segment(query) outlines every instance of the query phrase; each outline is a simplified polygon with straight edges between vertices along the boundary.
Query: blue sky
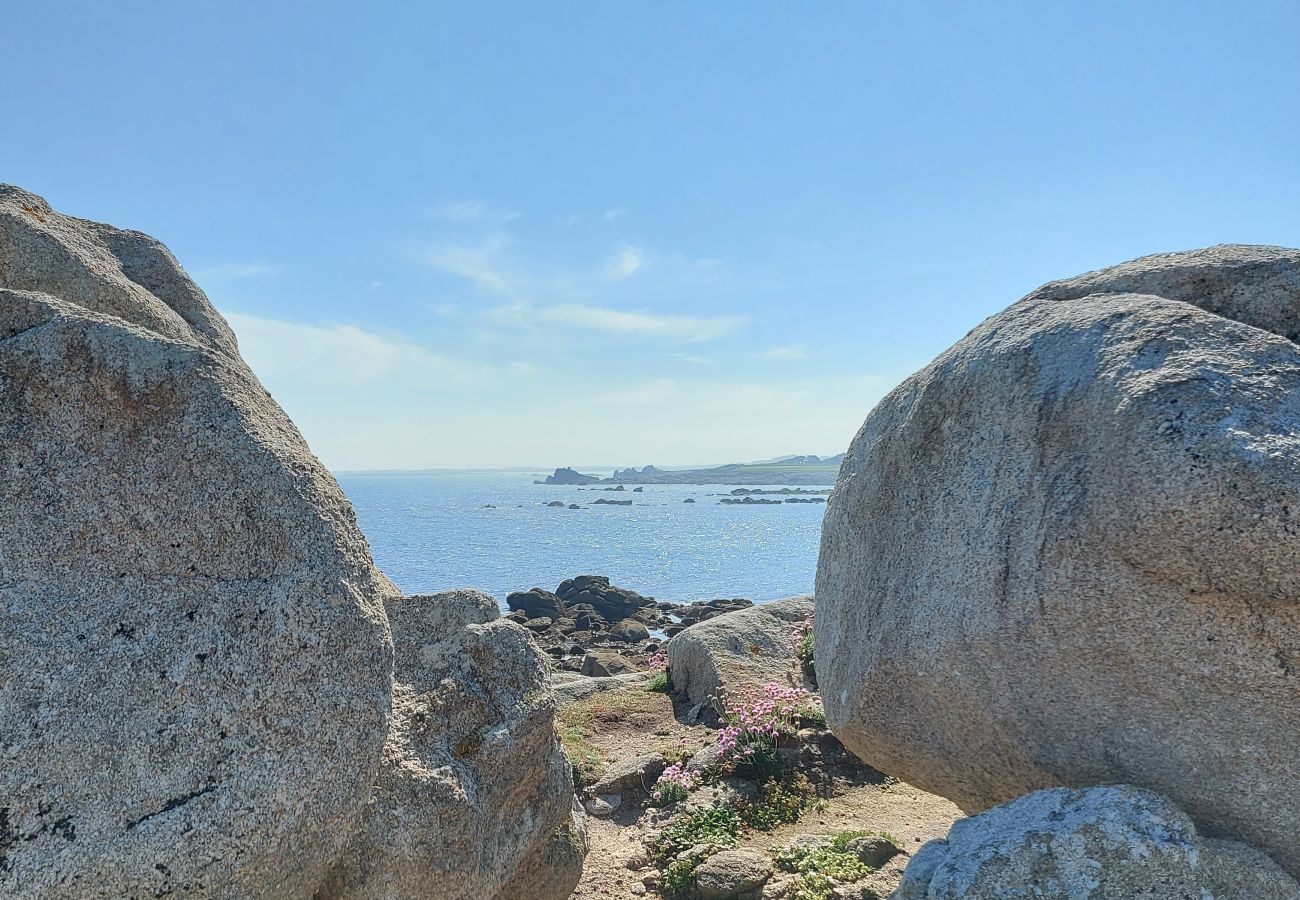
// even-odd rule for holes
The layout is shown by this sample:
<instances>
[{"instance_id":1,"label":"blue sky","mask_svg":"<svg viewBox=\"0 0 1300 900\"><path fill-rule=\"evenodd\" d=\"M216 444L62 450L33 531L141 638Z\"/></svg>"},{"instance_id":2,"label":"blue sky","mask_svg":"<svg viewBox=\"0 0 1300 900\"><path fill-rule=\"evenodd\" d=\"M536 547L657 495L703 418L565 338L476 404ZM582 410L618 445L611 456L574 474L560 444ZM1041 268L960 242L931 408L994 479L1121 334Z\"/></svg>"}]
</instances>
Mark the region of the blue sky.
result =
<instances>
[{"instance_id":1,"label":"blue sky","mask_svg":"<svg viewBox=\"0 0 1300 900\"><path fill-rule=\"evenodd\" d=\"M77 3L13 0L0 33L5 120L0 177L43 195L60 210L150 232L166 242L236 328L246 357L325 462L338 469L456 466L710 463L844 449L876 399L979 322L1042 282L1149 253L1232 241L1300 246L1300 5L1292 3L333 3Z\"/></svg>"}]
</instances>

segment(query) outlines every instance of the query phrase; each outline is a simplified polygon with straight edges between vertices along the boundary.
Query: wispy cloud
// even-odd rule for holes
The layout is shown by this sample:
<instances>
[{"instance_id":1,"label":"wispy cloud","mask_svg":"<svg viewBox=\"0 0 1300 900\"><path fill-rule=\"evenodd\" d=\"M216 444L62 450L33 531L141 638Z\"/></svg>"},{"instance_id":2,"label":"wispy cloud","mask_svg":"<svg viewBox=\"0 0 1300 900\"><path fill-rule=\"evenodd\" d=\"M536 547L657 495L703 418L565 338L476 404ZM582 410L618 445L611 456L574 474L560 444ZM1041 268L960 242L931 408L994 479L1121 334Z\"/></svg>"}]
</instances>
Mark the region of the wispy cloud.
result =
<instances>
[{"instance_id":1,"label":"wispy cloud","mask_svg":"<svg viewBox=\"0 0 1300 900\"><path fill-rule=\"evenodd\" d=\"M192 274L197 283L227 283L239 280L275 275L282 271L282 267L258 261L250 262L229 262L195 270Z\"/></svg>"},{"instance_id":2,"label":"wispy cloud","mask_svg":"<svg viewBox=\"0 0 1300 900\"><path fill-rule=\"evenodd\" d=\"M415 343L390 337L352 325L331 323L317 324L269 318L233 312L224 314L238 338L242 354L259 377L271 380L335 386L376 383L391 378L412 382L423 380L438 384L481 384L493 381L498 373L491 367L480 362L454 358L436 353Z\"/></svg>"},{"instance_id":3,"label":"wispy cloud","mask_svg":"<svg viewBox=\"0 0 1300 900\"><path fill-rule=\"evenodd\" d=\"M749 321L743 316L697 316L663 315L614 309L598 306L571 304L558 304L522 311L536 319L566 326L615 333L647 335L679 339L691 343L711 341L733 332Z\"/></svg>"},{"instance_id":4,"label":"wispy cloud","mask_svg":"<svg viewBox=\"0 0 1300 900\"><path fill-rule=\"evenodd\" d=\"M606 210L602 214L602 218L608 222L613 222L624 217L626 214L626 210L619 208L611 208Z\"/></svg>"},{"instance_id":5,"label":"wispy cloud","mask_svg":"<svg viewBox=\"0 0 1300 900\"><path fill-rule=\"evenodd\" d=\"M788 345L776 346L760 352L756 355L763 359L781 361L789 361L803 359L808 356L809 350L806 344L790 344Z\"/></svg>"},{"instance_id":6,"label":"wispy cloud","mask_svg":"<svg viewBox=\"0 0 1300 900\"><path fill-rule=\"evenodd\" d=\"M482 201L474 200L460 200L456 201L444 201L433 206L429 213L436 218L460 224L499 224L520 218L521 213L493 208Z\"/></svg>"},{"instance_id":7,"label":"wispy cloud","mask_svg":"<svg viewBox=\"0 0 1300 900\"><path fill-rule=\"evenodd\" d=\"M499 260L499 254L509 241L504 235L494 235L476 244L462 244L450 243L420 246L419 255L426 264L451 274L465 278L491 293L504 294L510 292L510 280Z\"/></svg>"},{"instance_id":8,"label":"wispy cloud","mask_svg":"<svg viewBox=\"0 0 1300 900\"><path fill-rule=\"evenodd\" d=\"M621 280L629 277L641 269L646 260L643 252L631 247L624 247L619 250L609 264L608 269L610 276L615 280Z\"/></svg>"},{"instance_id":9,"label":"wispy cloud","mask_svg":"<svg viewBox=\"0 0 1300 900\"><path fill-rule=\"evenodd\" d=\"M680 352L669 352L668 357L694 365L715 365L715 360L711 358L697 355L688 354Z\"/></svg>"}]
</instances>

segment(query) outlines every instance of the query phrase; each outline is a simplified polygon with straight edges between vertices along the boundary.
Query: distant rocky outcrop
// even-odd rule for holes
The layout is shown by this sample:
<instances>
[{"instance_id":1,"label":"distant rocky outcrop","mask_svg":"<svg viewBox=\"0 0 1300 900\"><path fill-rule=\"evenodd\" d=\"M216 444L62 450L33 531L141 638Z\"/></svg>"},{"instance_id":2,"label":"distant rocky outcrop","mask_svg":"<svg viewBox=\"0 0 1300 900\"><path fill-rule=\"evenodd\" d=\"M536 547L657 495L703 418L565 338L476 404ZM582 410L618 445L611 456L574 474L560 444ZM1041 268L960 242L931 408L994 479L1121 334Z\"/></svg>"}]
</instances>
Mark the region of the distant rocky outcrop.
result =
<instances>
[{"instance_id":1,"label":"distant rocky outcrop","mask_svg":"<svg viewBox=\"0 0 1300 900\"><path fill-rule=\"evenodd\" d=\"M571 468L557 468L553 474L540 481L535 481L534 484L559 485L585 485L595 483L601 480L598 476L582 474Z\"/></svg>"},{"instance_id":2,"label":"distant rocky outcrop","mask_svg":"<svg viewBox=\"0 0 1300 900\"><path fill-rule=\"evenodd\" d=\"M0 531L0 893L6 897L308 897L338 853L369 794L386 737L392 652L382 603L397 592L375 568L345 496L241 359L229 327L162 244L144 234L64 216L30 193L0 185L0 493L5 501Z\"/></svg>"},{"instance_id":3,"label":"distant rocky outcrop","mask_svg":"<svg viewBox=\"0 0 1300 900\"><path fill-rule=\"evenodd\" d=\"M854 440L826 515L817 578L816 660L828 720L845 745L882 770L978 811L1043 786L1128 782L1168 795L1209 834L1236 837L1266 851L1293 874L1300 873L1300 780L1294 757L1300 714L1300 346L1300 251L1266 247L1226 246L1143 259L1044 287L987 321L880 402Z\"/></svg>"},{"instance_id":4,"label":"distant rocky outcrop","mask_svg":"<svg viewBox=\"0 0 1300 900\"><path fill-rule=\"evenodd\" d=\"M580 813L574 814L572 771L554 735L554 699L547 686L547 664L521 628L500 618L495 599L472 590L394 600L387 605L395 647L393 722L373 796L318 900L346 900L379 897L398 900L534 897L549 900L567 898L580 876L585 848L585 827ZM531 881L521 893L510 888L511 882L526 876ZM550 887L543 888L532 880L544 873Z\"/></svg>"},{"instance_id":5,"label":"distant rocky outcrop","mask_svg":"<svg viewBox=\"0 0 1300 900\"><path fill-rule=\"evenodd\" d=\"M715 617L687 629L671 638L666 645L668 663L675 689L695 703L707 703L711 698L735 695L770 682L785 684L795 677L794 632L813 612L814 605L812 596L800 596L770 602Z\"/></svg>"},{"instance_id":6,"label":"distant rocky outcrop","mask_svg":"<svg viewBox=\"0 0 1300 900\"><path fill-rule=\"evenodd\" d=\"M1004 900L1015 897L1067 900L1084 897L1101 900L1212 898L1300 900L1300 885L1264 853L1239 843L1202 837L1188 816L1166 797L1127 785L1078 790L1061 788L1040 790L953 825L947 838L925 844L908 864L893 900Z\"/></svg>"}]
</instances>

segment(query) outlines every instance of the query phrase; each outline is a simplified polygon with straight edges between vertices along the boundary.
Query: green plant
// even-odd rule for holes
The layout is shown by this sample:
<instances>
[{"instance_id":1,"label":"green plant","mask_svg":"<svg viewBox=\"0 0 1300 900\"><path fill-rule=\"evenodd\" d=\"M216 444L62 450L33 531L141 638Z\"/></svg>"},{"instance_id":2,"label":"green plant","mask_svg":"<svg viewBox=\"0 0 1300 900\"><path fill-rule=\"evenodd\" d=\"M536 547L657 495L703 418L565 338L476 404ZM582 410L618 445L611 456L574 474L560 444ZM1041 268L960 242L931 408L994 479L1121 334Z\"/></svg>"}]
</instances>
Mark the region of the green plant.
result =
<instances>
[{"instance_id":1,"label":"green plant","mask_svg":"<svg viewBox=\"0 0 1300 900\"><path fill-rule=\"evenodd\" d=\"M814 659L814 642L813 635L810 631L801 638L797 647L796 655L801 665L806 669L811 670L815 668Z\"/></svg>"},{"instance_id":2,"label":"green plant","mask_svg":"<svg viewBox=\"0 0 1300 900\"><path fill-rule=\"evenodd\" d=\"M766 736L751 737L744 750L735 757L734 766L734 773L740 777L762 782L775 778L781 774L782 766L774 739Z\"/></svg>"},{"instance_id":3,"label":"green plant","mask_svg":"<svg viewBox=\"0 0 1300 900\"><path fill-rule=\"evenodd\" d=\"M658 862L667 863L683 851L702 844L714 846L719 849L734 847L742 824L735 811L725 807L701 809L673 820L666 825L650 844L651 853Z\"/></svg>"},{"instance_id":4,"label":"green plant","mask_svg":"<svg viewBox=\"0 0 1300 900\"><path fill-rule=\"evenodd\" d=\"M796 822L812 800L813 790L811 785L803 775L796 775L790 778L770 780L763 785L759 800L752 802L738 801L737 811L745 825L763 831L771 830L781 824Z\"/></svg>"},{"instance_id":5,"label":"green plant","mask_svg":"<svg viewBox=\"0 0 1300 900\"><path fill-rule=\"evenodd\" d=\"M661 874L658 882L661 893L668 897L675 898L682 898L689 897L695 893L696 886L695 871L702 860L698 857L671 863Z\"/></svg>"},{"instance_id":6,"label":"green plant","mask_svg":"<svg viewBox=\"0 0 1300 900\"><path fill-rule=\"evenodd\" d=\"M848 850L849 844L859 838L873 835L869 831L846 831L838 834L825 846L813 848L803 847L787 847L779 849L775 854L776 866L785 871L796 873L800 876L791 895L791 900L830 900L836 885L860 880L871 874L873 870L861 862L855 853ZM898 846L897 839L887 833L882 832L877 835Z\"/></svg>"},{"instance_id":7,"label":"green plant","mask_svg":"<svg viewBox=\"0 0 1300 900\"><path fill-rule=\"evenodd\" d=\"M821 707L811 704L806 704L799 707L795 715L802 727L810 727L823 730L827 728L827 721L824 711Z\"/></svg>"},{"instance_id":8,"label":"green plant","mask_svg":"<svg viewBox=\"0 0 1300 900\"><path fill-rule=\"evenodd\" d=\"M674 690L670 674L666 669L655 673L647 682L644 689L649 692L660 693L670 693Z\"/></svg>"}]
</instances>

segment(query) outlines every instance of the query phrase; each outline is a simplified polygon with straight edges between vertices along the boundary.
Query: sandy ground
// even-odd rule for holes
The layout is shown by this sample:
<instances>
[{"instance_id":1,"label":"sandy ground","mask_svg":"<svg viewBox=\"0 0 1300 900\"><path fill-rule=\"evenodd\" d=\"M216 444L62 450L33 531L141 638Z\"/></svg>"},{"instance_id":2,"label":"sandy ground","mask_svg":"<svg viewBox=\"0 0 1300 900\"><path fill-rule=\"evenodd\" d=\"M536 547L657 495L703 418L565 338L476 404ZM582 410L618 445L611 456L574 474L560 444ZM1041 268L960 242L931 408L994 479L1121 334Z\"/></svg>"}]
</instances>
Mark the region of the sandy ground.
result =
<instances>
[{"instance_id":1,"label":"sandy ground","mask_svg":"<svg viewBox=\"0 0 1300 900\"><path fill-rule=\"evenodd\" d=\"M942 837L961 812L949 801L900 782L851 786L831 797L825 809L809 809L798 822L781 826L770 832L749 831L743 835L740 846L764 850L788 843L793 836L854 830L885 831L897 836L909 853L931 838ZM696 748L712 739L712 728L682 723L680 713L665 695L619 692L570 717L570 723L580 723L585 746L606 763L685 744ZM589 851L580 884L571 896L576 900L594 898L659 897L653 886L657 870L650 865L642 843L649 826L662 814L655 810L646 810L624 807L611 819L588 818Z\"/></svg>"}]
</instances>

